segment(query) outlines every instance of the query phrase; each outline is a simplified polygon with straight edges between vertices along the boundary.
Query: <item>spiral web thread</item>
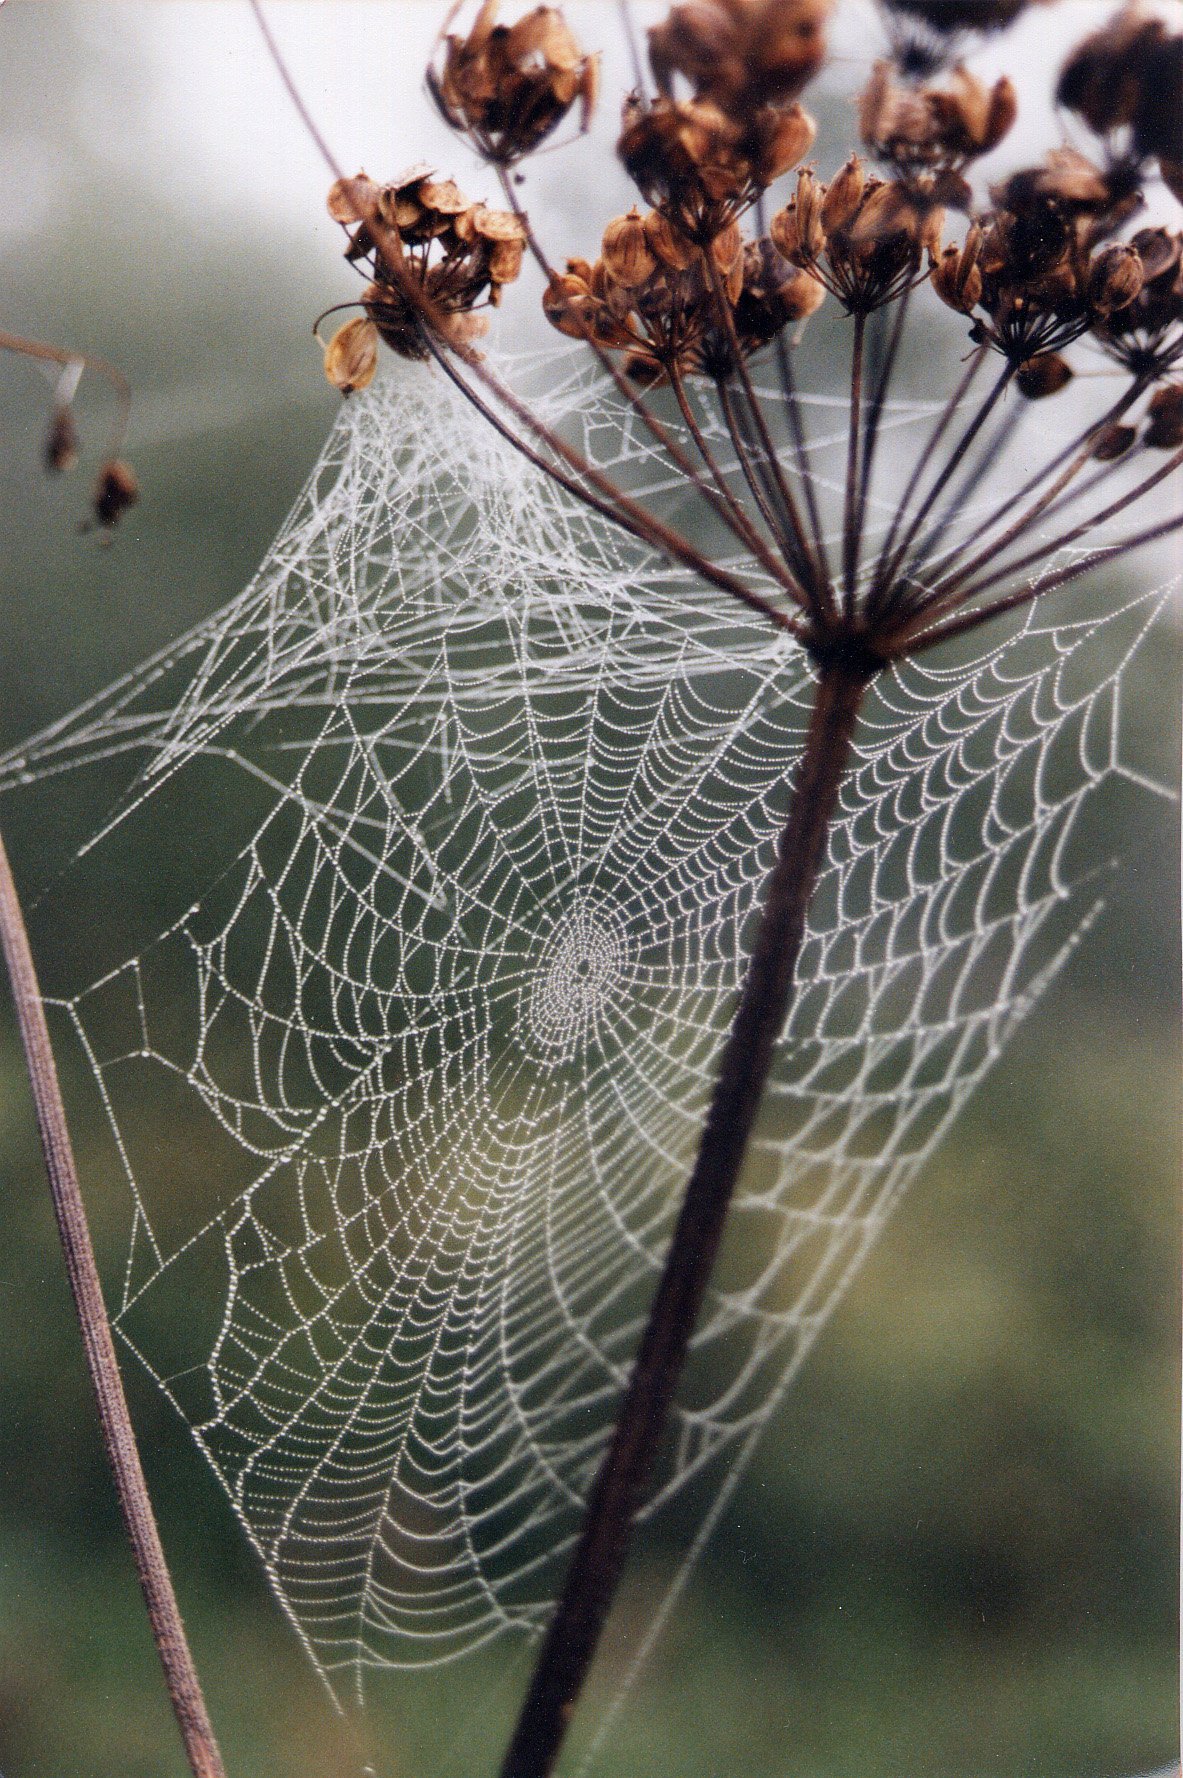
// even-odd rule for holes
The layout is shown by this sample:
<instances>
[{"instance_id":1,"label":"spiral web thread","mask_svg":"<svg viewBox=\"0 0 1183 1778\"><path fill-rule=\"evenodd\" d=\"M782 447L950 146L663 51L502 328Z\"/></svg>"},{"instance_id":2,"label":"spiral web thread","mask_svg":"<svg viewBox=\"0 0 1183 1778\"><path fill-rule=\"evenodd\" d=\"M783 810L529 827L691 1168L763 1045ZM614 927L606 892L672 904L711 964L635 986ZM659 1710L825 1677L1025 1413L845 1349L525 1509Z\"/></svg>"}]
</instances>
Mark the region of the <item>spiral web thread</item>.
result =
<instances>
[{"instance_id":1,"label":"spiral web thread","mask_svg":"<svg viewBox=\"0 0 1183 1778\"><path fill-rule=\"evenodd\" d=\"M691 1159L809 708L810 678L800 654L759 620L637 551L522 465L434 371L403 368L344 406L319 465L253 583L213 619L0 764L5 790L85 766L128 787L74 868L147 819L161 847L183 845L213 783L221 855L195 853L193 900L145 943L57 1001L93 1066L132 1210L117 1329L189 1422L316 1664L335 1689L375 1667L434 1664L501 1635L534 1636L545 1622L620 1392ZM1120 672L1163 608L1161 586L1099 612L1068 595L976 643L973 659L908 666L870 701L810 921L798 993L647 1514L688 1490L702 1542L774 1407L892 1209L1099 905L1071 851L1085 806L1119 763ZM661 481L643 436L585 371L562 357L545 366L551 412L636 488ZM189 1293L184 1350L160 1350L159 1293ZM914 453L933 408L921 402L889 410L885 430ZM201 1171L183 1192L158 1130L166 1115ZM836 410L813 469L837 482L843 426Z\"/></svg>"}]
</instances>

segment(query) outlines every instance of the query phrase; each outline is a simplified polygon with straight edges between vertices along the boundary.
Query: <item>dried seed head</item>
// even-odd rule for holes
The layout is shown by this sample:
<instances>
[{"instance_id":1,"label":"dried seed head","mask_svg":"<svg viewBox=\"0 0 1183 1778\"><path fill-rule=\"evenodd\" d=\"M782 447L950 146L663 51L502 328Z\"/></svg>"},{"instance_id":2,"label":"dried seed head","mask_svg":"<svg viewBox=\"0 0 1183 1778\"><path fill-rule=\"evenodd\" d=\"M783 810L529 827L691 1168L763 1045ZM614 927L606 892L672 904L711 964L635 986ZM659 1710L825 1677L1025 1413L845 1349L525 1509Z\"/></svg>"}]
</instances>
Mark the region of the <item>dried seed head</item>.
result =
<instances>
[{"instance_id":1,"label":"dried seed head","mask_svg":"<svg viewBox=\"0 0 1183 1778\"><path fill-rule=\"evenodd\" d=\"M1151 448L1173 450L1183 446L1183 383L1171 383L1155 391L1148 405L1144 442Z\"/></svg>"},{"instance_id":2,"label":"dried seed head","mask_svg":"<svg viewBox=\"0 0 1183 1778\"><path fill-rule=\"evenodd\" d=\"M1128 132L1128 149L1111 142L1111 151L1120 161L1126 153L1137 163L1156 157L1169 184L1183 157L1183 36L1169 33L1165 21L1143 11L1135 0L1131 0L1098 31L1081 41L1064 66L1057 88L1056 102L1078 113L1096 135L1111 138L1118 132Z\"/></svg>"},{"instance_id":3,"label":"dried seed head","mask_svg":"<svg viewBox=\"0 0 1183 1778\"><path fill-rule=\"evenodd\" d=\"M139 495L138 481L130 465L122 459L111 459L102 466L92 496L92 508L95 520L103 528L110 529L115 526L126 511L137 502Z\"/></svg>"},{"instance_id":4,"label":"dried seed head","mask_svg":"<svg viewBox=\"0 0 1183 1778\"><path fill-rule=\"evenodd\" d=\"M324 367L326 379L346 396L367 387L376 375L378 356L378 331L372 321L365 317L355 317L338 328L324 352Z\"/></svg>"},{"instance_id":5,"label":"dried seed head","mask_svg":"<svg viewBox=\"0 0 1183 1778\"><path fill-rule=\"evenodd\" d=\"M1133 300L1109 313L1098 316L1094 331L1107 352L1136 376L1149 379L1166 374L1183 355L1183 236L1161 227L1137 230L1128 246L1137 253L1142 271L1142 283Z\"/></svg>"},{"instance_id":6,"label":"dried seed head","mask_svg":"<svg viewBox=\"0 0 1183 1778\"><path fill-rule=\"evenodd\" d=\"M1055 353L1045 353L1027 360L1020 365L1015 379L1018 390L1028 400L1039 400L1054 395L1064 388L1072 378L1073 372L1064 358Z\"/></svg>"},{"instance_id":7,"label":"dried seed head","mask_svg":"<svg viewBox=\"0 0 1183 1778\"><path fill-rule=\"evenodd\" d=\"M792 100L818 71L825 56L825 26L832 0L686 0L673 8L664 22L649 32L650 61L659 92L673 98L676 76L684 77L698 98L709 98L739 120L755 107Z\"/></svg>"},{"instance_id":8,"label":"dried seed head","mask_svg":"<svg viewBox=\"0 0 1183 1778\"><path fill-rule=\"evenodd\" d=\"M816 132L813 122L796 104L782 108L763 106L737 120L709 99L677 100L662 96L650 104L634 96L626 103L618 151L627 170L649 203L662 210L678 230L703 245L724 225L750 207L763 190L807 152Z\"/></svg>"},{"instance_id":9,"label":"dried seed head","mask_svg":"<svg viewBox=\"0 0 1183 1778\"><path fill-rule=\"evenodd\" d=\"M1063 212L1074 211L1104 215L1111 211L1116 199L1111 178L1085 156L1070 148L1052 150L1041 164L1014 174L992 193L1000 206L1014 213L1020 213L1042 205L1055 205Z\"/></svg>"},{"instance_id":10,"label":"dried seed head","mask_svg":"<svg viewBox=\"0 0 1183 1778\"><path fill-rule=\"evenodd\" d=\"M998 145L1014 121L1018 104L1013 85L1005 75L991 89L963 68L955 68L944 88L897 83L892 77L889 63L878 62L858 101L861 136L871 150L905 174L924 170L957 171Z\"/></svg>"},{"instance_id":11,"label":"dried seed head","mask_svg":"<svg viewBox=\"0 0 1183 1778\"><path fill-rule=\"evenodd\" d=\"M76 423L72 406L67 402L59 402L53 409L43 448L43 456L46 469L54 474L70 471L78 461L79 443Z\"/></svg>"},{"instance_id":12,"label":"dried seed head","mask_svg":"<svg viewBox=\"0 0 1183 1778\"><path fill-rule=\"evenodd\" d=\"M1094 257L1089 268L1087 291L1090 306L1099 316L1107 318L1117 311L1126 308L1139 295L1144 279L1143 267L1137 248L1127 243L1107 247Z\"/></svg>"},{"instance_id":13,"label":"dried seed head","mask_svg":"<svg viewBox=\"0 0 1183 1778\"><path fill-rule=\"evenodd\" d=\"M1102 462L1112 461L1124 455L1132 446L1136 437L1136 427L1113 423L1101 429L1094 443L1092 454L1095 459Z\"/></svg>"},{"instance_id":14,"label":"dried seed head","mask_svg":"<svg viewBox=\"0 0 1183 1778\"><path fill-rule=\"evenodd\" d=\"M487 317L472 313L478 307L499 305L504 287L520 274L527 237L525 220L513 212L471 202L451 179L440 179L431 167L420 164L382 188L364 175L336 182L329 194L330 213L347 225L355 223L346 258L370 262L374 279L362 297L367 316L383 341L401 356L421 360L430 355L427 316L443 343L463 349L489 329ZM355 378L369 367L364 358L355 366L348 354L363 352L364 333L339 331L326 354L326 374L340 387L363 387ZM409 286L418 286L421 302Z\"/></svg>"},{"instance_id":15,"label":"dried seed head","mask_svg":"<svg viewBox=\"0 0 1183 1778\"><path fill-rule=\"evenodd\" d=\"M579 103L582 127L587 128L598 91L599 58L584 55L557 7L541 4L511 26L497 25L498 0L484 0L467 38L449 34L427 73L428 88L447 123L467 136L479 153L494 163L507 167L538 146Z\"/></svg>"}]
</instances>

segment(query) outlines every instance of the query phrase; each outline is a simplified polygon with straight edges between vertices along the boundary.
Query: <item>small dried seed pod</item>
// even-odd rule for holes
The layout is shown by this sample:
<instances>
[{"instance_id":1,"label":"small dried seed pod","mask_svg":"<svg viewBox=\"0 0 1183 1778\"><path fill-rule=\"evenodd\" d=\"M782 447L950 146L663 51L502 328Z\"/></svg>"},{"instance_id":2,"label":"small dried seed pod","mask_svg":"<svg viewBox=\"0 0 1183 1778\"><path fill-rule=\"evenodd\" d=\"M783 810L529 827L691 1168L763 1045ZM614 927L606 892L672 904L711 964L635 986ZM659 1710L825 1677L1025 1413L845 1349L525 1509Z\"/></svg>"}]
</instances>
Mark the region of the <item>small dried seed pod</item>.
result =
<instances>
[{"instance_id":1,"label":"small dried seed pod","mask_svg":"<svg viewBox=\"0 0 1183 1778\"><path fill-rule=\"evenodd\" d=\"M376 375L378 359L378 331L371 320L361 315L350 320L337 329L324 352L324 369L327 380L343 394L348 395L367 387Z\"/></svg>"},{"instance_id":2,"label":"small dried seed pod","mask_svg":"<svg viewBox=\"0 0 1183 1778\"><path fill-rule=\"evenodd\" d=\"M62 473L71 470L78 460L79 444L77 429L72 406L68 403L60 403L54 406L43 449L43 456L46 469L52 473Z\"/></svg>"},{"instance_id":3,"label":"small dried seed pod","mask_svg":"<svg viewBox=\"0 0 1183 1778\"><path fill-rule=\"evenodd\" d=\"M601 250L603 262L608 275L618 284L627 289L636 288L646 283L656 270L658 262L650 245L644 220L635 205L628 214L610 220L603 233Z\"/></svg>"},{"instance_id":4,"label":"small dried seed pod","mask_svg":"<svg viewBox=\"0 0 1183 1778\"><path fill-rule=\"evenodd\" d=\"M792 263L804 268L815 262L825 248L826 238L820 215L825 188L819 184L811 170L805 168L799 173L796 194L792 202L771 218L770 235L779 252Z\"/></svg>"},{"instance_id":5,"label":"small dried seed pod","mask_svg":"<svg viewBox=\"0 0 1183 1778\"><path fill-rule=\"evenodd\" d=\"M1040 400L1056 394L1066 386L1073 376L1071 368L1063 357L1052 351L1029 359L1020 366L1016 376L1016 384L1021 394L1028 400Z\"/></svg>"},{"instance_id":6,"label":"small dried seed pod","mask_svg":"<svg viewBox=\"0 0 1183 1778\"><path fill-rule=\"evenodd\" d=\"M122 459L111 459L102 466L92 496L92 508L96 522L107 530L113 528L128 509L137 502L139 495L138 481L130 465Z\"/></svg>"},{"instance_id":7,"label":"small dried seed pod","mask_svg":"<svg viewBox=\"0 0 1183 1778\"><path fill-rule=\"evenodd\" d=\"M1183 383L1172 383L1162 387L1155 392L1148 405L1144 442L1152 448L1171 450L1183 445Z\"/></svg>"},{"instance_id":8,"label":"small dried seed pod","mask_svg":"<svg viewBox=\"0 0 1183 1778\"><path fill-rule=\"evenodd\" d=\"M853 154L841 170L825 189L820 205L820 224L826 235L832 235L850 223L858 211L862 200L866 181L859 156Z\"/></svg>"},{"instance_id":9,"label":"small dried seed pod","mask_svg":"<svg viewBox=\"0 0 1183 1778\"><path fill-rule=\"evenodd\" d=\"M645 234L648 247L660 264L670 270L685 271L696 260L696 250L693 244L672 227L667 217L657 210L651 210L644 219Z\"/></svg>"},{"instance_id":10,"label":"small dried seed pod","mask_svg":"<svg viewBox=\"0 0 1183 1778\"><path fill-rule=\"evenodd\" d=\"M964 246L960 249L953 245L947 247L932 268L930 278L938 296L950 307L963 314L970 314L981 299L983 288L982 275L977 263L981 240L980 230L975 225L969 232Z\"/></svg>"},{"instance_id":11,"label":"small dried seed pod","mask_svg":"<svg viewBox=\"0 0 1183 1778\"><path fill-rule=\"evenodd\" d=\"M1125 454L1134 443L1136 436L1136 429L1132 426L1113 423L1103 429L1098 435L1093 447L1092 456L1099 461L1106 462L1114 460Z\"/></svg>"},{"instance_id":12,"label":"small dried seed pod","mask_svg":"<svg viewBox=\"0 0 1183 1778\"><path fill-rule=\"evenodd\" d=\"M1087 286L1088 301L1093 310L1103 317L1125 308L1137 298L1143 286L1144 272L1140 256L1135 246L1116 243L1099 252L1090 265Z\"/></svg>"}]
</instances>

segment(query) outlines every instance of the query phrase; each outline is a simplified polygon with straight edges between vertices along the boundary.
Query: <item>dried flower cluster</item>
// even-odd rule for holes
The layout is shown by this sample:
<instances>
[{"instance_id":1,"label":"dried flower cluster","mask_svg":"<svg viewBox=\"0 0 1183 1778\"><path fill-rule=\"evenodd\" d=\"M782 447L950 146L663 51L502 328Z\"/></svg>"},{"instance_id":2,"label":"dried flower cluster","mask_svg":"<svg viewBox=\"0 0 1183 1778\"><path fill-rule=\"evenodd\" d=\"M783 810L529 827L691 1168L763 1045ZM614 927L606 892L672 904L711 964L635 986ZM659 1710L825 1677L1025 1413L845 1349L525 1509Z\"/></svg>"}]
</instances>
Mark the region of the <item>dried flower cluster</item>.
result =
<instances>
[{"instance_id":1,"label":"dried flower cluster","mask_svg":"<svg viewBox=\"0 0 1183 1778\"><path fill-rule=\"evenodd\" d=\"M1106 139L1112 173L1134 182L1145 174L1148 163L1157 161L1162 177L1178 199L1183 202L1183 38L1171 34L1162 19L1148 13L1132 0L1104 28L1084 40L1066 62L1057 87L1057 102L1078 114L1098 137Z\"/></svg>"},{"instance_id":2,"label":"dried flower cluster","mask_svg":"<svg viewBox=\"0 0 1183 1778\"><path fill-rule=\"evenodd\" d=\"M500 304L503 289L519 277L527 235L523 220L512 212L469 201L451 179L439 179L432 168L421 164L382 188L364 175L335 183L329 198L329 215L352 231L346 257L369 268L372 278L361 299L367 319L351 321L338 331L326 353L326 374L345 394L366 386L376 370L378 337L403 358L425 359L430 355L422 307L405 289L408 279L430 306L437 335L452 347L466 348L488 331L488 317L478 310ZM382 224L394 249L379 245L374 230Z\"/></svg>"},{"instance_id":3,"label":"dried flower cluster","mask_svg":"<svg viewBox=\"0 0 1183 1778\"><path fill-rule=\"evenodd\" d=\"M469 136L485 159L507 167L529 153L551 134L578 101L586 128L598 89L599 58L583 54L558 8L541 4L510 27L496 23L500 0L484 0L467 36L449 35L442 45L438 61L427 69L427 85L447 123Z\"/></svg>"},{"instance_id":4,"label":"dried flower cluster","mask_svg":"<svg viewBox=\"0 0 1183 1778\"><path fill-rule=\"evenodd\" d=\"M576 108L585 126L597 91L598 59L582 50L557 8L540 5L506 26L486 0L467 29L442 38L428 80L442 114L501 179L506 209L470 203L451 181L422 166L384 187L363 176L334 185L329 210L350 231L347 257L370 273L359 316L339 330L325 354L328 378L347 393L374 377L380 340L406 358L436 357L488 412L490 401L522 427L522 448L577 495L793 630L820 660L840 642L881 662L941 634L984 587L979 551L929 595L914 578L939 494L1007 391L1035 400L1055 395L1073 379L1072 350L1088 339L1128 386L1086 432L1073 462L1116 463L1137 444L1172 450L1183 397L1170 377L1183 355L1183 237L1164 226L1138 227L1143 183L1158 174L1177 190L1183 109L1183 38L1131 0L1067 58L1056 95L1099 139L1094 156L1066 146L983 187L976 164L1005 147L1018 107L1012 80L983 81L957 58L982 34L1003 31L1025 8L1025 0L881 0L892 52L875 62L856 104L861 145L826 179L809 163L817 130L800 97L825 60L829 0L681 0L648 35L649 80L623 98L617 153L643 201L604 224L597 256L553 264L532 233L510 172ZM528 250L545 271L544 313L558 331L591 347L654 437L789 602L784 613L735 572L695 554L532 417L471 352ZM879 422L909 299L927 283L946 308L965 318L970 359L950 358L949 408L875 560L864 530ZM794 384L791 350L827 293L853 321L849 456L840 564L831 561ZM786 465L746 367L765 348L774 346L794 461ZM978 368L993 352L1001 370L945 467L929 460ZM696 415L690 384L713 388L733 461L723 463ZM877 388L864 375L863 336L883 310L896 313ZM672 389L680 432L649 405L663 385ZM997 524L1010 542L1034 522L1023 512ZM775 202L772 189L795 168L794 188ZM751 500L736 497L735 470Z\"/></svg>"}]
</instances>

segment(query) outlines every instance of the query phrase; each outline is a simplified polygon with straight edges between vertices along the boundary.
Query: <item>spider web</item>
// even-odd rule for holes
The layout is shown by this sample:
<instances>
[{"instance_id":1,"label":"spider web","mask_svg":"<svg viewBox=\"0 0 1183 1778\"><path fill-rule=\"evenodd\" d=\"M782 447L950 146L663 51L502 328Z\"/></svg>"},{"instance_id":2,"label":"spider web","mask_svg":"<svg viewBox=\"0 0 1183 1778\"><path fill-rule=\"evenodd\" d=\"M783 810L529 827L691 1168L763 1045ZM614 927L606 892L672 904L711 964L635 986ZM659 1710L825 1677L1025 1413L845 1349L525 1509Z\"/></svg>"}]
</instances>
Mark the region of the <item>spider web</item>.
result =
<instances>
[{"instance_id":1,"label":"spider web","mask_svg":"<svg viewBox=\"0 0 1183 1778\"><path fill-rule=\"evenodd\" d=\"M138 941L121 932L55 1000L93 1068L132 1211L116 1328L189 1423L317 1666L334 1688L374 1667L435 1664L500 1636L531 1638L545 1625L656 1279L738 988L812 695L803 657L765 624L623 541L517 460L435 372L404 366L344 406L318 466L253 583L211 620L0 764L4 790L84 769L123 792L71 868L113 855L145 821L187 885L178 906ZM797 995L646 1514L689 1491L702 1542L784 1390L905 1189L1100 905L1095 853L1074 854L1094 792L1121 774L1119 673L1163 608L1161 587L1095 610L1066 598L959 658L905 668L870 699L810 919ZM625 481L658 496L664 481L644 438L587 373L562 356L544 367L550 414ZM843 421L816 401L814 476L838 485ZM915 451L933 409L923 402L891 407L885 431ZM188 1303L184 1335L161 1336L160 1293Z\"/></svg>"}]
</instances>

